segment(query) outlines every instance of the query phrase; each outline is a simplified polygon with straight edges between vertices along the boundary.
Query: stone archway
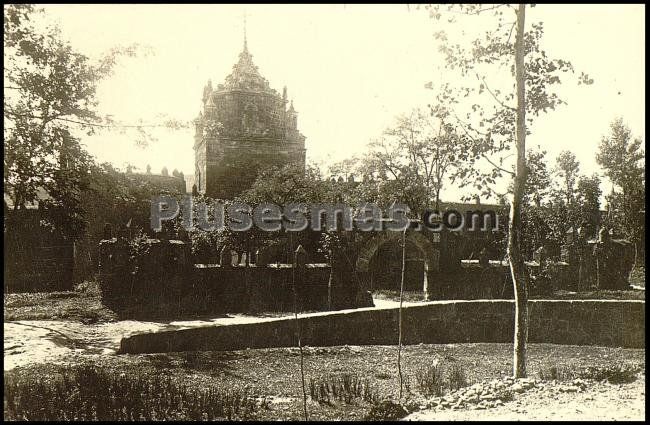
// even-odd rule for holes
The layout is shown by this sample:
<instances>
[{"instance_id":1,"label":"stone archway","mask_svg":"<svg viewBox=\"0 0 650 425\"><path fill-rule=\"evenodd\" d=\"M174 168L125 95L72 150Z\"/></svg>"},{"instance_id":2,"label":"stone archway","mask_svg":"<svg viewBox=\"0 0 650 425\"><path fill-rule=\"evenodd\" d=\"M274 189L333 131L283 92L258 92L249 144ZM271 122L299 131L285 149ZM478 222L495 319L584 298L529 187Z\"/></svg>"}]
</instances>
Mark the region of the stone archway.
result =
<instances>
[{"instance_id":1,"label":"stone archway","mask_svg":"<svg viewBox=\"0 0 650 425\"><path fill-rule=\"evenodd\" d=\"M424 262L423 291L426 299L428 297L429 287L428 289L429 273L439 271L439 249L421 232L409 231L406 235L407 242L412 243L422 254ZM369 274L371 261L381 246L387 243L397 243L401 240L402 232L390 231L386 231L374 237L364 244L358 256L356 264L356 271L363 274Z\"/></svg>"}]
</instances>

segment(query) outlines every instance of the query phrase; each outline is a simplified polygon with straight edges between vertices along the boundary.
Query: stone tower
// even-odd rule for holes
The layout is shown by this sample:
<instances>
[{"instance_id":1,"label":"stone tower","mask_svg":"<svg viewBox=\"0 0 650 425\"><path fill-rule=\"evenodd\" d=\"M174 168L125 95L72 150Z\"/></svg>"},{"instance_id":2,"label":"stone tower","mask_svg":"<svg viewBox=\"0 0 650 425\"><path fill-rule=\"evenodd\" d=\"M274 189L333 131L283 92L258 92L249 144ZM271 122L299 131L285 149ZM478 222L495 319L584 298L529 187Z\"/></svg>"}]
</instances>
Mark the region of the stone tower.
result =
<instances>
[{"instance_id":1,"label":"stone tower","mask_svg":"<svg viewBox=\"0 0 650 425\"><path fill-rule=\"evenodd\" d=\"M203 90L202 109L195 121L195 180L199 192L218 199L231 199L250 187L259 172L272 166L281 166L291 162L305 166L305 137L297 130L297 114L291 102L288 108L287 91L285 86L282 96L270 87L268 82L259 72L253 62L244 37L243 49L230 75L214 89L210 80Z\"/></svg>"}]
</instances>

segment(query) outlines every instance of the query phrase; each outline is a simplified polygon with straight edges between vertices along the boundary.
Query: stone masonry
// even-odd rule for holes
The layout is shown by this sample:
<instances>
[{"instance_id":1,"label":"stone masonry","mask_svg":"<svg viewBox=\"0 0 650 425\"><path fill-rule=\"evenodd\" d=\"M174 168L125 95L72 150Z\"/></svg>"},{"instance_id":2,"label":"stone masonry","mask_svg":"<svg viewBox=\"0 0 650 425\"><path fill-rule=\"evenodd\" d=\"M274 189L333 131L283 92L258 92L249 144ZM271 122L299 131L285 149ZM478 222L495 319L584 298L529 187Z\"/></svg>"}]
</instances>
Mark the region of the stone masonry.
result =
<instances>
[{"instance_id":1,"label":"stone masonry","mask_svg":"<svg viewBox=\"0 0 650 425\"><path fill-rule=\"evenodd\" d=\"M297 112L287 98L287 91L285 86L282 96L269 86L269 82L260 74L244 41L244 47L230 75L214 89L210 80L204 88L201 111L195 122L195 171L196 187L199 192L218 199L232 199L251 185L261 170L274 166L282 166L292 162L305 165L305 137L297 130Z\"/></svg>"}]
</instances>

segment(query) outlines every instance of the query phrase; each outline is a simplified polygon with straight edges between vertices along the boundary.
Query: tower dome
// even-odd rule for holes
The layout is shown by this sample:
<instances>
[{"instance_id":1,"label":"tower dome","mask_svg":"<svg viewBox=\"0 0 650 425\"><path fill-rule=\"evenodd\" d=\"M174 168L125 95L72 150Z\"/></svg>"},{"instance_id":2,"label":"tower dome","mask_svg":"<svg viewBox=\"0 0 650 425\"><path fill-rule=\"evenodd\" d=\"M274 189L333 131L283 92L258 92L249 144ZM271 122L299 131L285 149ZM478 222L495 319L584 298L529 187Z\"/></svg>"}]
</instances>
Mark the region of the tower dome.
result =
<instances>
[{"instance_id":1,"label":"tower dome","mask_svg":"<svg viewBox=\"0 0 650 425\"><path fill-rule=\"evenodd\" d=\"M237 62L233 66L231 72L214 91L210 81L204 90L203 114L197 118L195 137L195 172L199 192L221 199L232 199L252 184L259 171L274 166L282 166L289 163L305 164L305 137L297 129L297 115L292 102L289 110L286 87L281 95L270 87L269 83L260 73L253 61L244 36L244 45Z\"/></svg>"}]
</instances>

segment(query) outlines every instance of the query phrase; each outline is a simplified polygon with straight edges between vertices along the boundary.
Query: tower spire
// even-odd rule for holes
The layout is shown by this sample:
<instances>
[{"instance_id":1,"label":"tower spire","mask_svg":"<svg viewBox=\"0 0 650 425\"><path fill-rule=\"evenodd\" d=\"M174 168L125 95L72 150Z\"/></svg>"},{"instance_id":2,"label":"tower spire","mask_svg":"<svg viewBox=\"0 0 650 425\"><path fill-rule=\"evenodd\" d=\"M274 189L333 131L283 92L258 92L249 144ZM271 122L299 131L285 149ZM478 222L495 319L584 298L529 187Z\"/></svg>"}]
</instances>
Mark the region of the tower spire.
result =
<instances>
[{"instance_id":1,"label":"tower spire","mask_svg":"<svg viewBox=\"0 0 650 425\"><path fill-rule=\"evenodd\" d=\"M246 52L248 51L247 44L247 36L246 17L246 12L245 10L243 15L243 19L244 41L244 51Z\"/></svg>"}]
</instances>

